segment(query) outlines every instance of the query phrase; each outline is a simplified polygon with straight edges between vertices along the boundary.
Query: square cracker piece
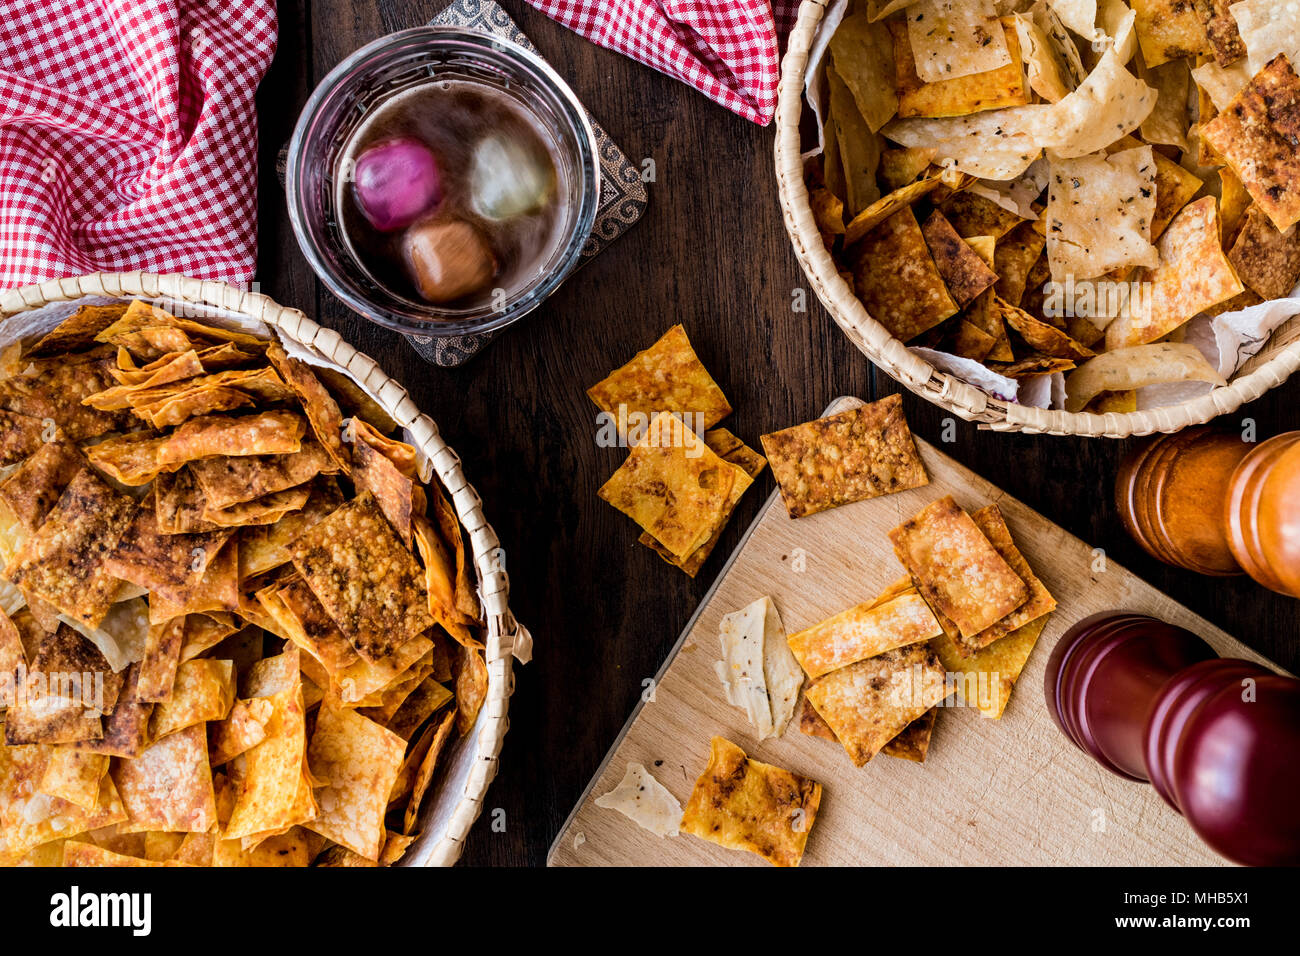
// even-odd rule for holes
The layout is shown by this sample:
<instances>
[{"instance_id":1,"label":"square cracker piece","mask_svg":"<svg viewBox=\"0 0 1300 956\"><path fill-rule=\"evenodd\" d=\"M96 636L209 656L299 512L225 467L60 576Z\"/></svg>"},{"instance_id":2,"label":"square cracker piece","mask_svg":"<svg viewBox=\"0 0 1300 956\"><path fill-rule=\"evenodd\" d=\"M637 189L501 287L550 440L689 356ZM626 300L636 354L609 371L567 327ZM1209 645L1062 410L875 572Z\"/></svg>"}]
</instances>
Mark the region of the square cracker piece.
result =
<instances>
[{"instance_id":1,"label":"square cracker piece","mask_svg":"<svg viewBox=\"0 0 1300 956\"><path fill-rule=\"evenodd\" d=\"M665 411L654 418L644 439L633 447L625 462L598 491L599 496L627 515L668 549L675 558L683 559L708 539L724 518L736 476L744 471L720 458L678 418Z\"/></svg>"},{"instance_id":2,"label":"square cracker piece","mask_svg":"<svg viewBox=\"0 0 1300 956\"><path fill-rule=\"evenodd\" d=\"M951 495L934 502L889 533L896 555L912 575L920 591L932 608L950 618L964 636L973 637L1012 613L1030 598L1029 589L981 531L973 519L956 504Z\"/></svg>"},{"instance_id":3,"label":"square cracker piece","mask_svg":"<svg viewBox=\"0 0 1300 956\"><path fill-rule=\"evenodd\" d=\"M293 563L328 613L363 658L373 663L381 662L410 640L432 627L434 622L427 609L423 572L384 516L372 493L365 492L308 530L290 547Z\"/></svg>"},{"instance_id":4,"label":"square cracker piece","mask_svg":"<svg viewBox=\"0 0 1300 956\"><path fill-rule=\"evenodd\" d=\"M308 749L308 760L313 778L326 784L317 792L320 810L316 818L306 823L306 827L370 860L378 859L385 835L384 818L389 796L401 768L407 742L398 735L352 710L326 702L320 709Z\"/></svg>"},{"instance_id":5,"label":"square cracker piece","mask_svg":"<svg viewBox=\"0 0 1300 956\"><path fill-rule=\"evenodd\" d=\"M757 854L777 866L787 867L798 866L817 814L822 792L821 785L810 779L780 768L750 759L740 747L721 737L711 739L709 762L696 784L682 816L681 830L729 849L746 850Z\"/></svg>"},{"instance_id":6,"label":"square cracker piece","mask_svg":"<svg viewBox=\"0 0 1300 956\"><path fill-rule=\"evenodd\" d=\"M929 480L902 411L902 397L896 394L875 402L760 437L790 517L797 518L838 506L928 484Z\"/></svg>"},{"instance_id":7,"label":"square cracker piece","mask_svg":"<svg viewBox=\"0 0 1300 956\"><path fill-rule=\"evenodd\" d=\"M788 637L789 648L808 676L815 679L837 669L897 647L929 640L943 633L935 615L918 592L910 591L884 601L865 602Z\"/></svg>"},{"instance_id":8,"label":"square cracker piece","mask_svg":"<svg viewBox=\"0 0 1300 956\"><path fill-rule=\"evenodd\" d=\"M705 433L703 437L707 446L725 461L742 470L735 473L735 480L721 519L711 536L684 558L679 559L648 532L643 531L637 541L652 549L665 561L679 568L692 578L698 573L721 537L728 521L740 499L767 464L766 459L744 443L726 428L716 428Z\"/></svg>"},{"instance_id":9,"label":"square cracker piece","mask_svg":"<svg viewBox=\"0 0 1300 956\"><path fill-rule=\"evenodd\" d=\"M856 766L863 766L910 725L947 696L943 667L928 642L897 648L832 672L809 686L805 692L807 699L830 728Z\"/></svg>"},{"instance_id":10,"label":"square cracker piece","mask_svg":"<svg viewBox=\"0 0 1300 956\"><path fill-rule=\"evenodd\" d=\"M902 342L908 342L955 314L958 309L936 266L912 209L905 207L894 213L863 236L852 248L850 265L854 276L854 290L870 314Z\"/></svg>"},{"instance_id":11,"label":"square cracker piece","mask_svg":"<svg viewBox=\"0 0 1300 956\"><path fill-rule=\"evenodd\" d=\"M1009 701L1014 684L1022 672L1049 619L1049 615L1043 615L966 657L958 646L955 628L934 641L933 645L945 670L953 675L956 692L970 705L978 709L983 716L994 719L1001 717Z\"/></svg>"},{"instance_id":12,"label":"square cracker piece","mask_svg":"<svg viewBox=\"0 0 1300 956\"><path fill-rule=\"evenodd\" d=\"M1048 614L1056 608L1057 602L1034 572L1025 558L1016 546L1000 510L996 504L975 511L971 517L993 546L1017 575L1023 580L1029 592L1029 598L1013 612L971 638L961 637L959 642L967 654L1004 637L1026 624Z\"/></svg>"},{"instance_id":13,"label":"square cracker piece","mask_svg":"<svg viewBox=\"0 0 1300 956\"><path fill-rule=\"evenodd\" d=\"M46 519L24 544L5 570L5 575L13 584L51 604L64 613L90 628L96 628L107 613L121 583L105 570L104 557L112 551L129 526L137 507L133 499L113 489L87 467L82 469L69 483Z\"/></svg>"},{"instance_id":14,"label":"square cracker piece","mask_svg":"<svg viewBox=\"0 0 1300 956\"><path fill-rule=\"evenodd\" d=\"M587 394L599 408L618 419L620 405L626 406L627 413L640 412L650 418L664 411L702 417L702 429L711 427L733 411L727 399L694 352L683 326L679 324L669 329L658 341L588 390Z\"/></svg>"},{"instance_id":15,"label":"square cracker piece","mask_svg":"<svg viewBox=\"0 0 1300 956\"><path fill-rule=\"evenodd\" d=\"M1279 54L1247 84L1225 109L1202 129L1203 139L1222 155L1256 202L1279 230L1285 232L1300 219L1300 156L1295 145L1300 137L1300 80L1285 54Z\"/></svg>"}]
</instances>

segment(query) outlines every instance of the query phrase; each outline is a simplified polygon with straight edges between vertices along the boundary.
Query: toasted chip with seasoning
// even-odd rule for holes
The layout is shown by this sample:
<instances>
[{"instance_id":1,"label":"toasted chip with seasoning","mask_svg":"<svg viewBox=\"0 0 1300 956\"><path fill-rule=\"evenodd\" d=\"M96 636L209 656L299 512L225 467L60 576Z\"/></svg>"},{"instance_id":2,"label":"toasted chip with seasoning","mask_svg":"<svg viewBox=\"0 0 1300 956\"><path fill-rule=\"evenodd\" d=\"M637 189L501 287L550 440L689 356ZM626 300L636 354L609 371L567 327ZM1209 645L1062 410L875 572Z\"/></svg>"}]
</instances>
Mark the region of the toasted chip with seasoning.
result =
<instances>
[{"instance_id":1,"label":"toasted chip with seasoning","mask_svg":"<svg viewBox=\"0 0 1300 956\"><path fill-rule=\"evenodd\" d=\"M834 507L928 484L928 479L902 411L901 395L891 395L879 401L767 435L761 439L790 517L801 517Z\"/></svg>"},{"instance_id":2,"label":"toasted chip with seasoning","mask_svg":"<svg viewBox=\"0 0 1300 956\"><path fill-rule=\"evenodd\" d=\"M1024 220L1021 216L983 195L963 190L947 198L941 203L940 208L957 233L964 239L979 236L991 236L998 241Z\"/></svg>"},{"instance_id":3,"label":"toasted chip with seasoning","mask_svg":"<svg viewBox=\"0 0 1300 956\"><path fill-rule=\"evenodd\" d=\"M1238 0L1193 0L1196 13L1206 31L1207 39L1218 64L1223 67L1228 67L1246 55L1247 49L1240 34L1236 20L1229 7Z\"/></svg>"},{"instance_id":4,"label":"toasted chip with seasoning","mask_svg":"<svg viewBox=\"0 0 1300 956\"><path fill-rule=\"evenodd\" d=\"M947 696L943 668L929 643L919 643L891 650L831 672L810 685L805 691L806 697L831 729L856 766L864 765L901 732Z\"/></svg>"},{"instance_id":5,"label":"toasted chip with seasoning","mask_svg":"<svg viewBox=\"0 0 1300 956\"><path fill-rule=\"evenodd\" d=\"M65 836L104 828L126 820L126 813L111 778L107 774L100 780L98 801L92 811L70 802L51 798L35 789L44 771L47 758L44 747L0 746L0 823L4 828L0 851L0 867L13 865L32 849Z\"/></svg>"},{"instance_id":6,"label":"toasted chip with seasoning","mask_svg":"<svg viewBox=\"0 0 1300 956\"><path fill-rule=\"evenodd\" d=\"M1131 302L1127 311L1110 324L1106 331L1106 344L1109 351L1154 342L1185 323L1201 312L1242 292L1245 288L1222 249L1216 199L1207 196L1188 205L1175 217L1158 242L1160 261L1156 267L1145 271L1142 278L1148 291Z\"/></svg>"},{"instance_id":7,"label":"toasted chip with seasoning","mask_svg":"<svg viewBox=\"0 0 1300 956\"><path fill-rule=\"evenodd\" d=\"M369 860L377 860L382 846L387 799L402 763L407 743L401 737L355 712L324 703L319 711L308 751L311 774L326 785L319 791L320 814L305 826Z\"/></svg>"},{"instance_id":8,"label":"toasted chip with seasoning","mask_svg":"<svg viewBox=\"0 0 1300 956\"><path fill-rule=\"evenodd\" d=\"M258 499L239 503L220 510L205 506L201 520L218 527L227 529L263 525L273 525L286 516L301 509L306 503L310 495L310 485L304 485L275 492Z\"/></svg>"},{"instance_id":9,"label":"toasted chip with seasoning","mask_svg":"<svg viewBox=\"0 0 1300 956\"><path fill-rule=\"evenodd\" d=\"M147 485L163 471L174 471L175 468L161 464L158 456L167 439L152 431L142 431L111 437L102 442L83 449L87 457L96 467L124 485L133 486Z\"/></svg>"},{"instance_id":10,"label":"toasted chip with seasoning","mask_svg":"<svg viewBox=\"0 0 1300 956\"><path fill-rule=\"evenodd\" d=\"M212 766L219 766L248 751L266 738L266 728L274 713L274 705L267 698L256 698L249 700L236 700L225 718L208 725L209 759Z\"/></svg>"},{"instance_id":11,"label":"toasted chip with seasoning","mask_svg":"<svg viewBox=\"0 0 1300 956\"><path fill-rule=\"evenodd\" d=\"M926 82L934 82L996 70L1013 62L1004 33L991 0L918 0L906 10L906 27L919 77Z\"/></svg>"},{"instance_id":12,"label":"toasted chip with seasoning","mask_svg":"<svg viewBox=\"0 0 1300 956\"><path fill-rule=\"evenodd\" d=\"M176 669L175 684L171 695L154 709L149 726L150 739L156 740L194 725L226 719L234 700L235 690L233 661L204 658L196 658L180 664Z\"/></svg>"},{"instance_id":13,"label":"toasted chip with seasoning","mask_svg":"<svg viewBox=\"0 0 1300 956\"><path fill-rule=\"evenodd\" d=\"M109 769L109 756L84 752L71 745L56 745L49 748L47 761L38 786L40 792L69 802L93 812L99 802L100 782Z\"/></svg>"},{"instance_id":14,"label":"toasted chip with seasoning","mask_svg":"<svg viewBox=\"0 0 1300 956\"><path fill-rule=\"evenodd\" d=\"M108 573L118 578L138 585L153 594L174 603L183 605L192 597L199 586L210 563L230 538L231 532L226 530L197 534L163 534L159 532L153 498L147 497L136 511L134 520L103 564Z\"/></svg>"},{"instance_id":15,"label":"toasted chip with seasoning","mask_svg":"<svg viewBox=\"0 0 1300 956\"><path fill-rule=\"evenodd\" d=\"M408 695L386 725L388 729L409 742L416 730L432 715L453 699L453 693L430 676L424 678L410 695Z\"/></svg>"},{"instance_id":16,"label":"toasted chip with seasoning","mask_svg":"<svg viewBox=\"0 0 1300 956\"><path fill-rule=\"evenodd\" d=\"M1300 233L1293 229L1287 235L1278 231L1263 211L1257 206L1252 206L1245 215L1245 219L1228 254L1228 260L1244 284L1266 301L1290 296L1300 279Z\"/></svg>"},{"instance_id":17,"label":"toasted chip with seasoning","mask_svg":"<svg viewBox=\"0 0 1300 956\"><path fill-rule=\"evenodd\" d=\"M464 623L455 605L455 569L453 559L425 516L416 514L413 519L413 530L414 540L424 566L424 576L429 611L434 620L455 639L460 643L479 646Z\"/></svg>"},{"instance_id":18,"label":"toasted chip with seasoning","mask_svg":"<svg viewBox=\"0 0 1300 956\"><path fill-rule=\"evenodd\" d=\"M446 496L437 481L433 481L422 488L429 500L427 511L431 510L443 542L454 555L456 571L455 584L456 606L463 623L472 626L479 623L481 611L471 574L473 559L465 545L456 508Z\"/></svg>"},{"instance_id":19,"label":"toasted chip with seasoning","mask_svg":"<svg viewBox=\"0 0 1300 956\"><path fill-rule=\"evenodd\" d=\"M30 416L6 411L0 411L0 466L11 465L22 461L35 453L44 446L47 440L56 438L60 433L52 420L44 420Z\"/></svg>"},{"instance_id":20,"label":"toasted chip with seasoning","mask_svg":"<svg viewBox=\"0 0 1300 956\"><path fill-rule=\"evenodd\" d=\"M1053 279L1059 281L1091 279L1127 265L1155 266L1158 261L1156 249L1151 243L1152 221L1156 208L1157 167L1151 147L1145 146L1105 155L1052 160L1047 216L1046 247Z\"/></svg>"},{"instance_id":21,"label":"toasted chip with seasoning","mask_svg":"<svg viewBox=\"0 0 1300 956\"><path fill-rule=\"evenodd\" d=\"M107 369L112 361L87 356L64 356L59 361L41 360L45 364L33 374L16 376L0 380L0 410L52 422L68 441L81 442L122 428L129 417L120 412L104 412L82 404L82 400L113 384Z\"/></svg>"},{"instance_id":22,"label":"toasted chip with seasoning","mask_svg":"<svg viewBox=\"0 0 1300 956\"><path fill-rule=\"evenodd\" d=\"M320 477L313 481L311 494L302 509L289 513L272 525L246 527L240 534L239 562L241 579L245 580L267 572L290 561L289 545L310 528L336 510L344 502L337 483L331 477Z\"/></svg>"},{"instance_id":23,"label":"toasted chip with seasoning","mask_svg":"<svg viewBox=\"0 0 1300 956\"><path fill-rule=\"evenodd\" d=\"M266 738L236 759L244 763L230 818L223 835L227 840L240 839L305 823L316 815L317 809L306 774L306 725L298 651L294 648L284 654L258 662L246 682L245 692L251 697L268 699L274 711L265 726Z\"/></svg>"},{"instance_id":24,"label":"toasted chip with seasoning","mask_svg":"<svg viewBox=\"0 0 1300 956\"><path fill-rule=\"evenodd\" d=\"M810 779L772 765L749 759L740 747L721 737L714 737L710 743L710 761L696 783L681 820L681 831L708 840L726 848L754 852L776 866L790 867L798 866L817 815L822 793L821 785Z\"/></svg>"},{"instance_id":25,"label":"toasted chip with seasoning","mask_svg":"<svg viewBox=\"0 0 1300 956\"><path fill-rule=\"evenodd\" d=\"M1146 64L1151 67L1184 57L1208 54L1210 50L1205 28L1193 4L1184 0L1129 0L1137 16L1135 26L1139 44Z\"/></svg>"},{"instance_id":26,"label":"toasted chip with seasoning","mask_svg":"<svg viewBox=\"0 0 1300 956\"><path fill-rule=\"evenodd\" d=\"M73 619L93 628L105 617L120 584L105 568L104 556L112 551L129 526L137 506L131 498L112 489L89 468L83 468L69 483L44 522L27 540L5 569L5 577L15 585L45 600Z\"/></svg>"},{"instance_id":27,"label":"toasted chip with seasoning","mask_svg":"<svg viewBox=\"0 0 1300 956\"><path fill-rule=\"evenodd\" d=\"M42 445L0 484L0 498L27 531L35 531L46 518L70 482L87 462L74 446L63 442L52 442Z\"/></svg>"},{"instance_id":28,"label":"toasted chip with seasoning","mask_svg":"<svg viewBox=\"0 0 1300 956\"><path fill-rule=\"evenodd\" d=\"M163 830L171 832L206 832L216 823L215 799L209 763L205 727L196 724L148 745L135 759L115 761L111 772L132 827L139 830Z\"/></svg>"},{"instance_id":29,"label":"toasted chip with seasoning","mask_svg":"<svg viewBox=\"0 0 1300 956\"><path fill-rule=\"evenodd\" d=\"M424 750L424 754L414 772L411 796L404 814L403 827L405 833L413 832L418 821L419 812L438 765L439 758L454 726L456 714L450 712L437 724L436 729L432 726L426 732L428 743Z\"/></svg>"},{"instance_id":30,"label":"toasted chip with seasoning","mask_svg":"<svg viewBox=\"0 0 1300 956\"><path fill-rule=\"evenodd\" d=\"M1015 544L998 505L989 505L971 514L972 519L1001 556L1026 585L1030 597L1013 612L978 634L968 637L959 633L955 639L960 649L969 654L1002 638L1026 624L1055 610L1056 600L1037 576Z\"/></svg>"},{"instance_id":31,"label":"toasted chip with seasoning","mask_svg":"<svg viewBox=\"0 0 1300 956\"><path fill-rule=\"evenodd\" d=\"M992 305L1006 325L1015 330L1031 348L1050 357L1073 360L1087 359L1096 355L1093 351L1072 338L1068 334L1016 307L994 296Z\"/></svg>"},{"instance_id":32,"label":"toasted chip with seasoning","mask_svg":"<svg viewBox=\"0 0 1300 956\"><path fill-rule=\"evenodd\" d=\"M361 437L352 443L352 458L353 462L352 479L358 494L368 491L373 494L382 512L407 547L411 547L412 523L415 481L403 474L389 458Z\"/></svg>"},{"instance_id":33,"label":"toasted chip with seasoning","mask_svg":"<svg viewBox=\"0 0 1300 956\"><path fill-rule=\"evenodd\" d=\"M1203 139L1223 156L1259 206L1279 230L1286 231L1300 219L1300 162L1294 144L1300 132L1300 80L1286 54L1279 54L1250 81L1223 111L1202 129Z\"/></svg>"},{"instance_id":34,"label":"toasted chip with seasoning","mask_svg":"<svg viewBox=\"0 0 1300 956\"><path fill-rule=\"evenodd\" d=\"M731 412L731 407L721 390L700 361L689 341L682 325L675 325L656 342L588 390L589 398L618 424L620 434L628 434L627 417L635 412L643 416L642 427L663 411L685 415L693 427L709 428Z\"/></svg>"},{"instance_id":35,"label":"toasted chip with seasoning","mask_svg":"<svg viewBox=\"0 0 1300 956\"><path fill-rule=\"evenodd\" d=\"M173 602L160 593L151 593L149 601L149 623L159 623L182 615L216 611L238 611L241 605L238 566L238 536L229 538L208 562L198 583L193 586L183 602Z\"/></svg>"},{"instance_id":36,"label":"toasted chip with seasoning","mask_svg":"<svg viewBox=\"0 0 1300 956\"><path fill-rule=\"evenodd\" d=\"M924 714L914 720L880 749L880 754L919 763L924 762L928 752L938 711L938 707L933 707Z\"/></svg>"},{"instance_id":37,"label":"toasted chip with seasoning","mask_svg":"<svg viewBox=\"0 0 1300 956\"><path fill-rule=\"evenodd\" d=\"M307 531L290 548L294 564L335 623L367 661L378 662L434 624L424 600L424 575L381 511L373 495L365 492Z\"/></svg>"},{"instance_id":38,"label":"toasted chip with seasoning","mask_svg":"<svg viewBox=\"0 0 1300 956\"><path fill-rule=\"evenodd\" d=\"M906 23L894 20L887 23L892 40L895 82L899 117L938 117L967 115L978 111L1025 105L1030 101L1019 39L1013 18L1005 17L1000 22L1010 60L997 68L955 77L924 81L918 74ZM882 71L881 64L872 64L872 72Z\"/></svg>"},{"instance_id":39,"label":"toasted chip with seasoning","mask_svg":"<svg viewBox=\"0 0 1300 956\"><path fill-rule=\"evenodd\" d=\"M856 244L881 224L903 209L911 206L914 202L935 191L942 183L941 177L936 175L905 184L894 191L872 202L853 217L846 227L844 241L846 247Z\"/></svg>"},{"instance_id":40,"label":"toasted chip with seasoning","mask_svg":"<svg viewBox=\"0 0 1300 956\"><path fill-rule=\"evenodd\" d=\"M456 717L456 726L461 735L467 734L474 727L488 691L488 673L483 651L475 648L462 645L457 648L452 664L455 679Z\"/></svg>"},{"instance_id":41,"label":"toasted chip with seasoning","mask_svg":"<svg viewBox=\"0 0 1300 956\"><path fill-rule=\"evenodd\" d=\"M187 462L222 456L248 456L295 453L300 450L306 425L301 416L294 412L282 410L272 410L249 415L231 416L203 416L191 419L165 437L157 448L157 461L163 466L179 466Z\"/></svg>"},{"instance_id":42,"label":"toasted chip with seasoning","mask_svg":"<svg viewBox=\"0 0 1300 956\"><path fill-rule=\"evenodd\" d=\"M30 663L26 693L29 701L47 698L54 698L100 715L108 715L113 712L122 687L123 676L114 672L109 661L98 647L85 636L66 624L60 623L57 629L42 640Z\"/></svg>"},{"instance_id":43,"label":"toasted chip with seasoning","mask_svg":"<svg viewBox=\"0 0 1300 956\"><path fill-rule=\"evenodd\" d=\"M77 749L92 753L96 753L125 758L136 758L143 752L147 741L148 721L154 705L140 701L138 697L138 683L141 665L133 662L124 672L123 686L112 714L102 721L102 733L91 739L76 743Z\"/></svg>"},{"instance_id":44,"label":"toasted chip with seasoning","mask_svg":"<svg viewBox=\"0 0 1300 956\"><path fill-rule=\"evenodd\" d=\"M342 441L342 416L337 403L306 363L289 356L278 342L271 342L267 347L266 353L273 366L297 394L314 434L336 466L346 474L350 474L350 456Z\"/></svg>"},{"instance_id":45,"label":"toasted chip with seasoning","mask_svg":"<svg viewBox=\"0 0 1300 956\"><path fill-rule=\"evenodd\" d=\"M866 234L852 249L850 258L855 291L871 316L883 325L900 341L907 342L956 313L959 309L948 291L926 245L924 237L911 208L905 207L894 213Z\"/></svg>"},{"instance_id":46,"label":"toasted chip with seasoning","mask_svg":"<svg viewBox=\"0 0 1300 956\"><path fill-rule=\"evenodd\" d=\"M934 210L922 227L922 231L936 266L950 294L960 309L964 308L980 294L997 282L998 276L984 261L957 233L939 210Z\"/></svg>"},{"instance_id":47,"label":"toasted chip with seasoning","mask_svg":"<svg viewBox=\"0 0 1300 956\"><path fill-rule=\"evenodd\" d=\"M796 659L810 678L816 678L860 660L876 656L890 649L932 639L943 632L921 594L912 592L903 594L881 603L869 600L788 637L788 644Z\"/></svg>"},{"instance_id":48,"label":"toasted chip with seasoning","mask_svg":"<svg viewBox=\"0 0 1300 956\"><path fill-rule=\"evenodd\" d=\"M1151 236L1154 243L1162 235L1176 214L1186 206L1204 186L1204 182L1196 175L1159 153L1153 153L1156 164L1156 206L1152 218Z\"/></svg>"},{"instance_id":49,"label":"toasted chip with seasoning","mask_svg":"<svg viewBox=\"0 0 1300 956\"><path fill-rule=\"evenodd\" d=\"M995 254L996 293L1007 303L1019 307L1026 288L1030 272L1045 248L1046 238L1036 223L1026 221L1016 226L996 243Z\"/></svg>"},{"instance_id":50,"label":"toasted chip with seasoning","mask_svg":"<svg viewBox=\"0 0 1300 956\"><path fill-rule=\"evenodd\" d=\"M257 598L294 643L317 659L329 674L336 675L358 661L358 654L348 639L336 626L305 581L299 576L285 584L272 586L257 592Z\"/></svg>"},{"instance_id":51,"label":"toasted chip with seasoning","mask_svg":"<svg viewBox=\"0 0 1300 956\"><path fill-rule=\"evenodd\" d=\"M1025 624L1003 637L967 656L963 655L955 640L956 633L946 634L932 643L944 668L951 676L957 692L969 706L977 707L984 716L996 719L1001 717L1007 705L1013 688L1049 619L1047 614Z\"/></svg>"},{"instance_id":52,"label":"toasted chip with seasoning","mask_svg":"<svg viewBox=\"0 0 1300 956\"><path fill-rule=\"evenodd\" d=\"M630 517L662 544L678 559L684 558L710 537L723 518L734 482L742 470L722 460L709 449L703 440L672 414L664 412L654 418L643 440L632 448L625 462L598 491L599 496Z\"/></svg>"},{"instance_id":53,"label":"toasted chip with seasoning","mask_svg":"<svg viewBox=\"0 0 1300 956\"><path fill-rule=\"evenodd\" d=\"M63 353L79 351L93 346L97 335L122 317L128 308L125 304L113 303L100 305L83 305L25 350L25 357L53 356Z\"/></svg>"},{"instance_id":54,"label":"toasted chip with seasoning","mask_svg":"<svg viewBox=\"0 0 1300 956\"><path fill-rule=\"evenodd\" d=\"M725 461L740 468L741 472L735 473L732 488L720 520L712 535L683 559L677 558L648 532L642 532L638 539L640 543L653 549L664 560L682 569L691 577L695 577L723 534L726 524L743 494L767 464L765 458L747 446L726 429L712 429L703 436L706 445Z\"/></svg>"},{"instance_id":55,"label":"toasted chip with seasoning","mask_svg":"<svg viewBox=\"0 0 1300 956\"><path fill-rule=\"evenodd\" d=\"M929 605L955 622L963 636L974 636L1002 619L1025 603L1030 596L1027 586L996 550L969 515L957 506L952 496L944 496L889 533L896 555L911 574Z\"/></svg>"},{"instance_id":56,"label":"toasted chip with seasoning","mask_svg":"<svg viewBox=\"0 0 1300 956\"><path fill-rule=\"evenodd\" d=\"M832 55L823 66L829 102L826 108L826 140L837 152L837 177L840 181L848 215L854 217L880 198L880 191L875 176L883 140L871 131L869 120L862 114L848 85L837 69Z\"/></svg>"},{"instance_id":57,"label":"toasted chip with seasoning","mask_svg":"<svg viewBox=\"0 0 1300 956\"><path fill-rule=\"evenodd\" d=\"M153 304L138 299L131 302L121 317L96 336L96 341L116 344L116 338L146 329L172 329L208 339L256 348L264 347L264 341L253 335L210 323L202 323L191 319L178 317Z\"/></svg>"},{"instance_id":58,"label":"toasted chip with seasoning","mask_svg":"<svg viewBox=\"0 0 1300 956\"><path fill-rule=\"evenodd\" d=\"M171 620L150 626L143 658L141 662L136 696L138 700L148 702L161 702L171 697L184 640L187 617L178 617Z\"/></svg>"},{"instance_id":59,"label":"toasted chip with seasoning","mask_svg":"<svg viewBox=\"0 0 1300 956\"><path fill-rule=\"evenodd\" d=\"M185 617L180 657L181 661L190 660L207 650L217 645L240 630L233 615L223 612L193 613ZM259 635L257 654L261 651Z\"/></svg>"}]
</instances>

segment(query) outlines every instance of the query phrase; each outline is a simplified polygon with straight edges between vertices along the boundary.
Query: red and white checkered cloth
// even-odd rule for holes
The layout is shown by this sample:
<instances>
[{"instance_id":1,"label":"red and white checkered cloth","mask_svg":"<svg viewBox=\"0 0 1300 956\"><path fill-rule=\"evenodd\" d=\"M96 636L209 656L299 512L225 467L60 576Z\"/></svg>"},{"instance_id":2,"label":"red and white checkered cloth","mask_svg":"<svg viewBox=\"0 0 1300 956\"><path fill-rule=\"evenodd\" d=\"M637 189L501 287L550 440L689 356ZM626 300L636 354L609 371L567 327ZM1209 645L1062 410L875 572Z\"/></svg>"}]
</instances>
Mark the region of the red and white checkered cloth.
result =
<instances>
[{"instance_id":1,"label":"red and white checkered cloth","mask_svg":"<svg viewBox=\"0 0 1300 956\"><path fill-rule=\"evenodd\" d=\"M273 56L277 36L274 0L0 0L0 288L88 272L145 269L237 282L251 280L256 264L257 130L253 95Z\"/></svg>"},{"instance_id":2,"label":"red and white checkered cloth","mask_svg":"<svg viewBox=\"0 0 1300 956\"><path fill-rule=\"evenodd\" d=\"M527 0L531 5L593 42L622 53L694 87L714 101L761 125L769 124L775 112L779 74L778 37L789 32L796 19L799 0Z\"/></svg>"}]
</instances>

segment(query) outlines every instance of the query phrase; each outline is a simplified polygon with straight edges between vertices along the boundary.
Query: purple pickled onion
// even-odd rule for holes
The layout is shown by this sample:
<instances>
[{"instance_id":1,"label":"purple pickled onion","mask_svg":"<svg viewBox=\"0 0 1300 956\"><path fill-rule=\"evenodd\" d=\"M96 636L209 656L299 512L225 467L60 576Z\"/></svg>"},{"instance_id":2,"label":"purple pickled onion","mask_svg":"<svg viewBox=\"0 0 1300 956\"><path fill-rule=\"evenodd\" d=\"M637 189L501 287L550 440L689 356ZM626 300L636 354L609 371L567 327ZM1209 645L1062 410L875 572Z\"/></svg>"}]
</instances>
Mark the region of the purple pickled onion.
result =
<instances>
[{"instance_id":1,"label":"purple pickled onion","mask_svg":"<svg viewBox=\"0 0 1300 956\"><path fill-rule=\"evenodd\" d=\"M360 210L371 225L381 231L392 231L406 227L436 206L442 194L437 163L432 151L419 141L411 138L397 138L380 142L365 149L356 162L354 185L354 194Z\"/></svg>"}]
</instances>

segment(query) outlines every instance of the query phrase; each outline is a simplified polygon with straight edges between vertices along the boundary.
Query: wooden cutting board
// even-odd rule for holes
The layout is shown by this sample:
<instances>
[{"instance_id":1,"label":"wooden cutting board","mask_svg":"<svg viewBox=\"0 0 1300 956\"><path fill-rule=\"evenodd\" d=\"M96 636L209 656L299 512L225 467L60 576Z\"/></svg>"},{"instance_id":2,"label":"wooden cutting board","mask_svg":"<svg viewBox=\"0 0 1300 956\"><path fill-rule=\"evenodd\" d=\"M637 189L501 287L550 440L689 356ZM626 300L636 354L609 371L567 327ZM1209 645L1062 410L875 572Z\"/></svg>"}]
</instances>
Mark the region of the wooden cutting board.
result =
<instances>
[{"instance_id":1,"label":"wooden cutting board","mask_svg":"<svg viewBox=\"0 0 1300 956\"><path fill-rule=\"evenodd\" d=\"M639 704L551 848L550 865L768 865L753 854L727 850L687 834L660 839L593 801L617 785L630 761L642 763L684 806L707 760L711 735L724 735L756 758L813 778L825 788L802 865L1213 865L1222 863L1148 785L1122 780L1076 749L1054 726L1044 703L1043 672L1053 646L1070 624L1094 612L1121 609L1147 613L1192 630L1224 655L1269 662L927 443L917 443L932 481L928 486L791 520L775 491L718 577L655 680L652 701ZM970 707L941 708L925 764L880 756L856 769L838 744L800 733L797 714L782 738L757 742L743 712L727 704L712 665L720 657L720 618L766 594L773 599L790 634L877 594L903 573L887 537L888 531L945 493L969 511L996 501L1019 547L1059 602L1000 720L985 719ZM841 398L828 413L860 402Z\"/></svg>"}]
</instances>

